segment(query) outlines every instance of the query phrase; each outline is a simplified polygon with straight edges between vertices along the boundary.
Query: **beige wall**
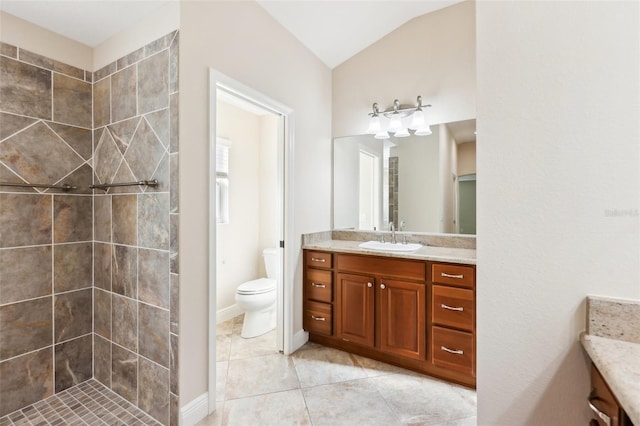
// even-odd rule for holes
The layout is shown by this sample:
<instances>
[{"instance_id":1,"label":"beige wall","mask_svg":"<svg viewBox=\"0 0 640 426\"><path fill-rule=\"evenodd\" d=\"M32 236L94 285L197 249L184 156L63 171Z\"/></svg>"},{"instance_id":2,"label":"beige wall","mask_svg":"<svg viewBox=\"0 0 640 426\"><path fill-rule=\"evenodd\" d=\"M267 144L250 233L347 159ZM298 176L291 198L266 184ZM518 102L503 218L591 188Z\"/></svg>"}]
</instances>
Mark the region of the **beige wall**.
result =
<instances>
[{"instance_id":1,"label":"beige wall","mask_svg":"<svg viewBox=\"0 0 640 426\"><path fill-rule=\"evenodd\" d=\"M457 175L461 176L469 174L476 174L476 142L466 142L457 145Z\"/></svg>"},{"instance_id":2,"label":"beige wall","mask_svg":"<svg viewBox=\"0 0 640 426\"><path fill-rule=\"evenodd\" d=\"M417 96L421 95L424 103L430 103L434 107L427 109L427 120L432 124L475 118L475 3L468 1L415 18L337 67L333 71L333 137L364 134L368 124L367 115L371 110L372 102L378 102L381 110L391 107L395 98L404 104L414 104Z\"/></svg>"},{"instance_id":3,"label":"beige wall","mask_svg":"<svg viewBox=\"0 0 640 426\"><path fill-rule=\"evenodd\" d=\"M259 252L260 208L260 188L259 179L260 157L259 153L260 139L260 117L256 115L224 102L218 101L217 108L218 136L230 140L229 155L229 222L217 225L217 256L216 260L217 270L217 310L227 308L235 304L236 287L244 282L258 278Z\"/></svg>"},{"instance_id":4,"label":"beige wall","mask_svg":"<svg viewBox=\"0 0 640 426\"><path fill-rule=\"evenodd\" d=\"M10 44L86 70L95 71L106 65L161 37L180 27L180 17L179 2L170 2L151 15L130 28L119 33L94 48L75 41L4 12L0 12L0 41Z\"/></svg>"},{"instance_id":5,"label":"beige wall","mask_svg":"<svg viewBox=\"0 0 640 426\"><path fill-rule=\"evenodd\" d=\"M94 71L99 69L107 65L114 60L132 52L141 47L165 35L174 30L179 28L180 24L180 11L179 2L175 1L170 1L164 6L154 12L133 26L119 33L97 46L93 50L92 66Z\"/></svg>"},{"instance_id":6,"label":"beige wall","mask_svg":"<svg viewBox=\"0 0 640 426\"><path fill-rule=\"evenodd\" d=\"M444 123L439 126L440 147L439 152L439 169L440 175L439 179L440 189L440 193L439 232L450 233L455 232L456 228L454 221L456 213L454 206L455 193L455 182L453 177L457 169L457 157L456 142L453 135Z\"/></svg>"},{"instance_id":7,"label":"beige wall","mask_svg":"<svg viewBox=\"0 0 640 426\"><path fill-rule=\"evenodd\" d=\"M294 235L289 237L293 244L296 292L292 299L301 301L301 260L299 256L301 233L325 230L330 226L330 194L331 146L330 142L331 74L329 69L325 66L254 2L203 2L181 1L180 66L180 171L180 231L181 253L187 253L181 257L181 337L180 354L185 361L180 368L181 404L185 404L207 391L208 214L208 124L208 68L212 67L232 78L294 109L295 139L295 169L293 173L294 186L291 191L294 215ZM294 331L302 329L302 307L296 305Z\"/></svg>"},{"instance_id":8,"label":"beige wall","mask_svg":"<svg viewBox=\"0 0 640 426\"><path fill-rule=\"evenodd\" d=\"M478 182L477 239L478 425L585 425L590 417L586 401L589 391L588 360L578 341L578 333L585 329L585 296L591 294L640 299L640 221L637 212L640 205L640 129L637 124L640 107L640 4L636 2L477 2L478 121L478 166L482 177ZM631 209L630 215L611 215L614 209Z\"/></svg>"},{"instance_id":9,"label":"beige wall","mask_svg":"<svg viewBox=\"0 0 640 426\"><path fill-rule=\"evenodd\" d=\"M0 41L10 44L67 64L86 70L93 71L93 49L90 47L40 27L9 14L0 11ZM114 60L119 56L115 56L112 60Z\"/></svg>"}]
</instances>

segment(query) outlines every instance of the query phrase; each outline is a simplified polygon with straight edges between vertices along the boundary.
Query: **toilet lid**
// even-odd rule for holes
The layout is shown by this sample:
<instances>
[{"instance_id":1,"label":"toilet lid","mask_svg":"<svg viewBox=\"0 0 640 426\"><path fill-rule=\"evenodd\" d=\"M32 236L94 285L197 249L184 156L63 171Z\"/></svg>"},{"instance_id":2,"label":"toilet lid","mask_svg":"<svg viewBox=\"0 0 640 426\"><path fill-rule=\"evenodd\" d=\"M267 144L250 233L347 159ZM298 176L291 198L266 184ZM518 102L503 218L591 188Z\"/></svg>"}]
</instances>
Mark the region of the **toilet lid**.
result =
<instances>
[{"instance_id":1,"label":"toilet lid","mask_svg":"<svg viewBox=\"0 0 640 426\"><path fill-rule=\"evenodd\" d=\"M259 294L264 293L275 290L276 286L276 280L267 278L260 278L260 279L249 281L242 284L238 287L237 292L239 294Z\"/></svg>"}]
</instances>

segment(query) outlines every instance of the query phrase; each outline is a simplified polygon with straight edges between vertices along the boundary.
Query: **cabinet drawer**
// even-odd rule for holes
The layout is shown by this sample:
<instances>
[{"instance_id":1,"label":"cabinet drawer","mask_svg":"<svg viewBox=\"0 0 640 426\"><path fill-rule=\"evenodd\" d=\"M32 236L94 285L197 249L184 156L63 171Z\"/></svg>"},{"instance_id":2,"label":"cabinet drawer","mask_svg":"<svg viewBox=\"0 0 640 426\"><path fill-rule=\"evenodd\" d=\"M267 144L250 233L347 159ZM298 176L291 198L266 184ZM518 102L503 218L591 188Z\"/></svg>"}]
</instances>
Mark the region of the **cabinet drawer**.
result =
<instances>
[{"instance_id":1,"label":"cabinet drawer","mask_svg":"<svg viewBox=\"0 0 640 426\"><path fill-rule=\"evenodd\" d=\"M432 264L432 282L437 283L457 285L472 288L474 285L474 268L470 266L466 266L446 264Z\"/></svg>"},{"instance_id":2,"label":"cabinet drawer","mask_svg":"<svg viewBox=\"0 0 640 426\"><path fill-rule=\"evenodd\" d=\"M332 255L331 253L311 251L306 251L305 254L306 265L315 268L323 268L328 269L332 268Z\"/></svg>"},{"instance_id":3,"label":"cabinet drawer","mask_svg":"<svg viewBox=\"0 0 640 426\"><path fill-rule=\"evenodd\" d=\"M466 373L470 375L474 375L474 339L472 334L443 328L434 326L432 329L432 340L431 351L432 363L437 366Z\"/></svg>"},{"instance_id":4,"label":"cabinet drawer","mask_svg":"<svg viewBox=\"0 0 640 426\"><path fill-rule=\"evenodd\" d=\"M306 272L305 290L305 298L329 303L332 301L332 272L327 270L319 270L308 268Z\"/></svg>"},{"instance_id":5,"label":"cabinet drawer","mask_svg":"<svg viewBox=\"0 0 640 426\"><path fill-rule=\"evenodd\" d=\"M436 324L459 328L469 331L473 331L474 303L473 291L471 290L436 285L432 285L432 322Z\"/></svg>"},{"instance_id":6,"label":"cabinet drawer","mask_svg":"<svg viewBox=\"0 0 640 426\"><path fill-rule=\"evenodd\" d=\"M305 305L303 326L308 332L328 335L332 335L332 306L329 304L310 301L306 301Z\"/></svg>"},{"instance_id":7,"label":"cabinet drawer","mask_svg":"<svg viewBox=\"0 0 640 426\"><path fill-rule=\"evenodd\" d=\"M426 266L424 262L369 256L345 255L340 254L336 256L336 264L338 270L356 273L375 274L385 277L402 278L423 281L426 279Z\"/></svg>"}]
</instances>

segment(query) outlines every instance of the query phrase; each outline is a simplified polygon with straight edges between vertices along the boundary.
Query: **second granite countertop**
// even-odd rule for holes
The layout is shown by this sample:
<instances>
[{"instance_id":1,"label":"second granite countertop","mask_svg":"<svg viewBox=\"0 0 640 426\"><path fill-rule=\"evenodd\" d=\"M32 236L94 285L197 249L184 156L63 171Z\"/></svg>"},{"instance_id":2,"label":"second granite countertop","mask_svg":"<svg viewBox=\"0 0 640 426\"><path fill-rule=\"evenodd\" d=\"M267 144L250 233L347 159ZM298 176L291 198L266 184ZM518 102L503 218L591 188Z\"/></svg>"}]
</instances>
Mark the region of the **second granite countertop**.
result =
<instances>
[{"instance_id":1,"label":"second granite countertop","mask_svg":"<svg viewBox=\"0 0 640 426\"><path fill-rule=\"evenodd\" d=\"M471 249L425 246L413 252L392 252L362 249L358 245L363 241L333 240L324 241L304 244L303 249L309 249L330 251L346 253L364 254L400 258L446 262L474 265L476 264L476 249Z\"/></svg>"}]
</instances>

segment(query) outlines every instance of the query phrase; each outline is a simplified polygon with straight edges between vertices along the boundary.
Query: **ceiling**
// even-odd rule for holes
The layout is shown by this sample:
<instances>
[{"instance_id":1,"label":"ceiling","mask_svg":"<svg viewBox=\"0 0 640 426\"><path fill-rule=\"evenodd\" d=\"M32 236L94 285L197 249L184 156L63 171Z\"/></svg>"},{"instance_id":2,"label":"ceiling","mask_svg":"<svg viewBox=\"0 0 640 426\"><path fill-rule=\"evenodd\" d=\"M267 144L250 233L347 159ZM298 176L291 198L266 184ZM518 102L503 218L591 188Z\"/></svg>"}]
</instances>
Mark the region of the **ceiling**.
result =
<instances>
[{"instance_id":1,"label":"ceiling","mask_svg":"<svg viewBox=\"0 0 640 426\"><path fill-rule=\"evenodd\" d=\"M457 3L463 0L322 0L256 0L263 8L330 68L335 67L413 18ZM114 35L130 27L169 2L178 0L99 0L95 1L39 0L1 0L0 5L1 10L94 48Z\"/></svg>"},{"instance_id":2,"label":"ceiling","mask_svg":"<svg viewBox=\"0 0 640 426\"><path fill-rule=\"evenodd\" d=\"M113 0L84 1L52 0L0 0L0 10L1 10L71 39L91 47L95 47L111 37L132 26L167 3L178 0L129 0L125 1Z\"/></svg>"}]
</instances>

